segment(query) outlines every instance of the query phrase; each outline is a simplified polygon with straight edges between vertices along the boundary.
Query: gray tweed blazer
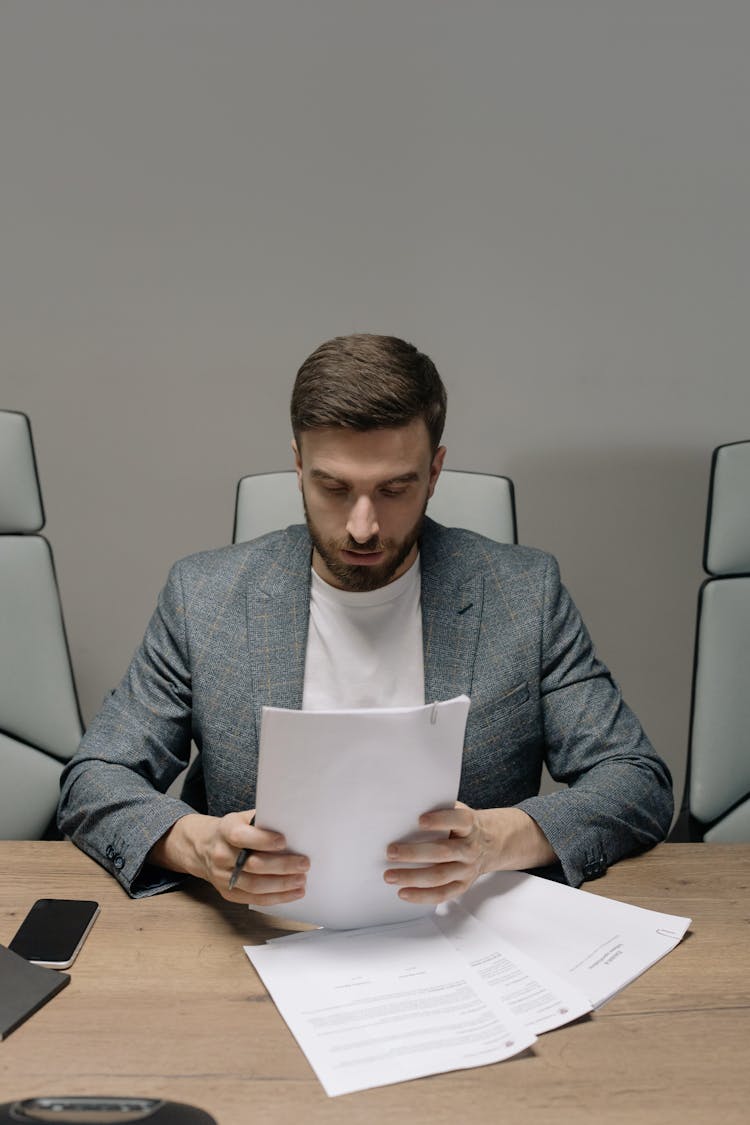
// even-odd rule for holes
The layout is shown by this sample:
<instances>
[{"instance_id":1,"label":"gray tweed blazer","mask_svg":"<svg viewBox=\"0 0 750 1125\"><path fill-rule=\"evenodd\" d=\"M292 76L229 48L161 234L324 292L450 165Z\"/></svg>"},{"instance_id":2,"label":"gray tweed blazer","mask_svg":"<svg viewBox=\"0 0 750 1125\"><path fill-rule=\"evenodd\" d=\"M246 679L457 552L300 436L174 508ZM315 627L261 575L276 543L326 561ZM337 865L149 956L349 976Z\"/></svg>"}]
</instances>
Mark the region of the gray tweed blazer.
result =
<instances>
[{"instance_id":1,"label":"gray tweed blazer","mask_svg":"<svg viewBox=\"0 0 750 1125\"><path fill-rule=\"evenodd\" d=\"M467 531L443 528L427 519L421 542L425 700L447 699L464 692L471 697L459 798L474 807L520 806L539 823L560 860L563 877L572 884L600 875L620 857L657 843L669 829L673 806L670 776L594 649L579 615L560 579L556 560L540 550L496 543ZM191 556L174 565L142 642L120 686L109 695L63 775L59 828L112 873L132 896L152 894L178 884L179 877L144 863L150 848L179 817L195 809L215 815L254 807L261 706L301 708L309 606L311 546L305 526L294 526L254 541ZM180 800L164 793L190 758L191 740L200 752ZM538 797L542 762L564 789Z\"/></svg>"}]
</instances>

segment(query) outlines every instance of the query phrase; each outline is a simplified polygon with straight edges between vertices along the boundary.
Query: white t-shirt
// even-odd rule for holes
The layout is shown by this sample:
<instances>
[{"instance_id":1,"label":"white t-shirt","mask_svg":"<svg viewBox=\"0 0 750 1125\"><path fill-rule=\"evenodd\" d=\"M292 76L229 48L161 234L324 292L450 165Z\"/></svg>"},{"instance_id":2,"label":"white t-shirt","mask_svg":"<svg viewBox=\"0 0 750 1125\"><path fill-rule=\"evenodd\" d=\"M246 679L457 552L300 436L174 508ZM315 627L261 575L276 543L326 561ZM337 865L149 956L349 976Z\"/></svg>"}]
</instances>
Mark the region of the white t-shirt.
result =
<instances>
[{"instance_id":1,"label":"white t-shirt","mask_svg":"<svg viewBox=\"0 0 750 1125\"><path fill-rule=\"evenodd\" d=\"M424 680L421 609L421 570L418 556L408 571L390 584L370 592L353 592L336 589L312 572L310 615L304 675L303 710L333 710L420 705L424 704Z\"/></svg>"}]
</instances>

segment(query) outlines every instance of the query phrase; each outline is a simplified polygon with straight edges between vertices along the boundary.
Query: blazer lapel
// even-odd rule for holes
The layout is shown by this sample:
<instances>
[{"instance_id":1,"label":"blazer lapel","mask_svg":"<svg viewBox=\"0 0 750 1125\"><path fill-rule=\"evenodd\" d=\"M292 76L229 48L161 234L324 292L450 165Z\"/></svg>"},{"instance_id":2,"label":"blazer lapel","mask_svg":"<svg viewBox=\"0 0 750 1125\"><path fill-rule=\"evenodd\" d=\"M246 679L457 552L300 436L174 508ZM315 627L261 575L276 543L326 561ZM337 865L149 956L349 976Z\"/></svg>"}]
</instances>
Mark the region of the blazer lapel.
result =
<instances>
[{"instance_id":1,"label":"blazer lapel","mask_svg":"<svg viewBox=\"0 0 750 1125\"><path fill-rule=\"evenodd\" d=\"M287 530L287 542L280 546L273 564L260 584L249 587L247 597L247 622L250 662L251 688L257 735L259 740L261 711L264 705L294 709L302 708L305 656L309 617L311 546L305 527L296 526Z\"/></svg>"},{"instance_id":2,"label":"blazer lapel","mask_svg":"<svg viewBox=\"0 0 750 1125\"><path fill-rule=\"evenodd\" d=\"M481 575L466 576L462 573L461 559L441 551L439 527L427 519L421 545L423 642L425 686L425 702L449 699L463 693L471 695L474 668L483 606L484 582Z\"/></svg>"}]
</instances>

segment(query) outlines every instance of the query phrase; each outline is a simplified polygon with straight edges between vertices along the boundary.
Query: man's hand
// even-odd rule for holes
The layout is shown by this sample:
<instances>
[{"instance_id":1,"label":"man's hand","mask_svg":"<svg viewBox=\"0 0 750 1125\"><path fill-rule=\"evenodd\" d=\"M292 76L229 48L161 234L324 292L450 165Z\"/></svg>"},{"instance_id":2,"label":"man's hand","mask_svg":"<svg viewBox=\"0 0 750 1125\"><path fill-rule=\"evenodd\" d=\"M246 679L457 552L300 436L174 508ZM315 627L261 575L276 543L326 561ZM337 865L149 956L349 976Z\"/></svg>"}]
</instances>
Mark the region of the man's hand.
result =
<instances>
[{"instance_id":1,"label":"man's hand","mask_svg":"<svg viewBox=\"0 0 750 1125\"><path fill-rule=\"evenodd\" d=\"M279 833L250 825L255 810L230 813L221 818L191 813L179 819L149 852L149 862L168 869L197 876L211 883L225 899L253 906L270 906L293 901L304 896L309 859L303 856L286 853L286 839ZM229 882L238 854L244 848L251 852L233 889L229 890Z\"/></svg>"},{"instance_id":2,"label":"man's hand","mask_svg":"<svg viewBox=\"0 0 750 1125\"><path fill-rule=\"evenodd\" d=\"M542 831L533 819L518 808L474 810L458 801L454 808L427 813L420 817L418 827L422 830L450 832L448 838L422 843L392 843L387 848L387 859L401 863L427 865L419 868L406 867L388 868L384 874L385 881L398 887L399 897L413 903L439 903L463 894L481 874L496 870L517 870L550 864L555 861L556 856Z\"/></svg>"}]
</instances>

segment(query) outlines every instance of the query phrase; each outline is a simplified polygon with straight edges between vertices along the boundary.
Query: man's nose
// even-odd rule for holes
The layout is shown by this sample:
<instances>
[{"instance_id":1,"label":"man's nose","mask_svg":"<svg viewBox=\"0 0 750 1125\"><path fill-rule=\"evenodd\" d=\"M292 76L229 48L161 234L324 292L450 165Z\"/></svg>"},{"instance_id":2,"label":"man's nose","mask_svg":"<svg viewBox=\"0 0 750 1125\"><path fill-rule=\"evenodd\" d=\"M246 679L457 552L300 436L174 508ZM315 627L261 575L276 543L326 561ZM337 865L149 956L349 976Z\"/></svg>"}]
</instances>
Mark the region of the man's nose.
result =
<instances>
[{"instance_id":1,"label":"man's nose","mask_svg":"<svg viewBox=\"0 0 750 1125\"><path fill-rule=\"evenodd\" d=\"M350 509L346 529L351 538L360 543L366 542L379 534L379 526L374 505L367 496L361 496L355 500Z\"/></svg>"}]
</instances>

